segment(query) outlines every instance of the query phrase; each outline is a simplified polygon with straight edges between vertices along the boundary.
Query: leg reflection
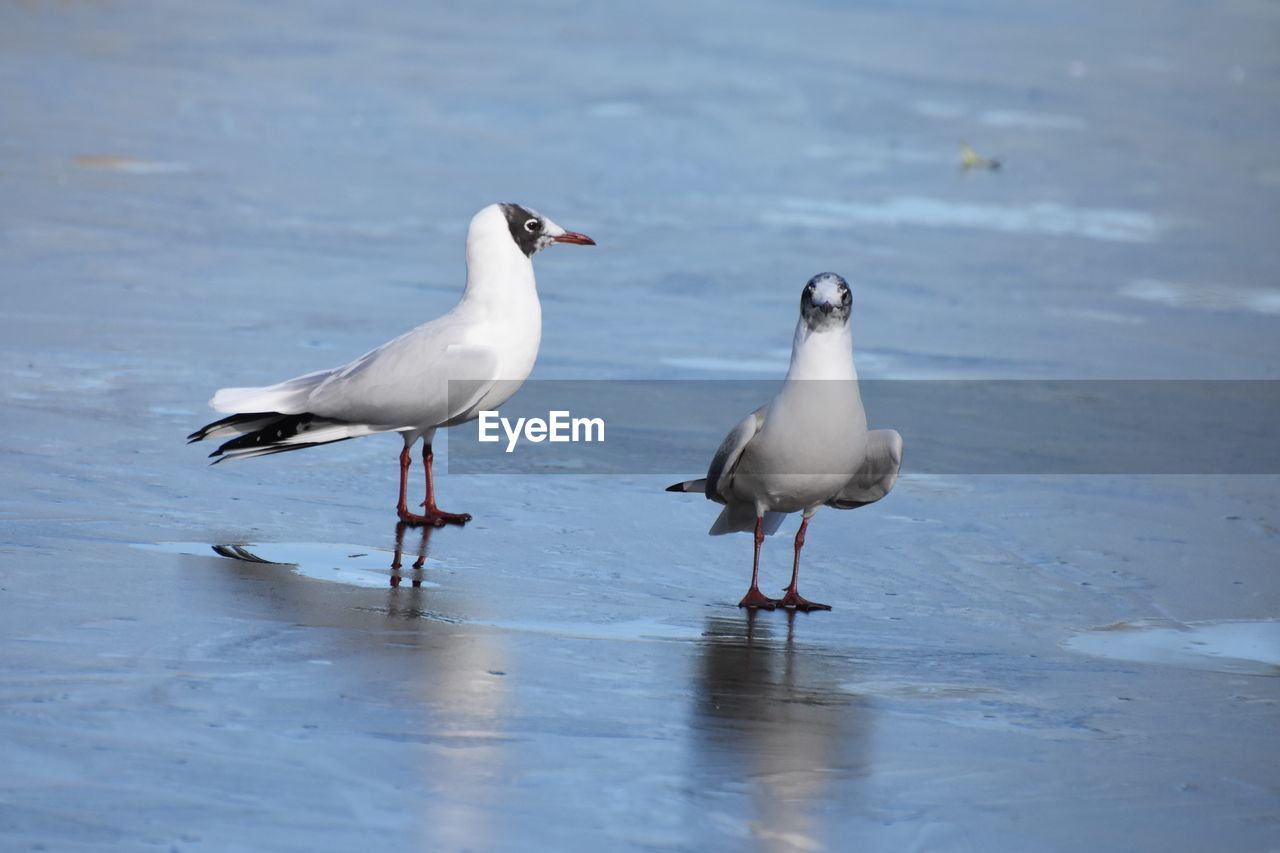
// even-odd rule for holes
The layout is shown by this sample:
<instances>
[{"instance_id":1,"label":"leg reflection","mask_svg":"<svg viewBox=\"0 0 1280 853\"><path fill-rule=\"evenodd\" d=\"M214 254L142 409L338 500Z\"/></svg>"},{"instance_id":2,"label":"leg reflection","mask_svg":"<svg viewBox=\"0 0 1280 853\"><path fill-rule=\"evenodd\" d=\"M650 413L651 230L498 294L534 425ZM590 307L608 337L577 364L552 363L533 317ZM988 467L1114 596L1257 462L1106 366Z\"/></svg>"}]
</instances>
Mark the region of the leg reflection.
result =
<instances>
[{"instance_id":1,"label":"leg reflection","mask_svg":"<svg viewBox=\"0 0 1280 853\"><path fill-rule=\"evenodd\" d=\"M805 621L791 609L784 615L750 610L737 617L714 616L707 621L702 640L691 715L695 747L690 790L713 792L721 806L743 793L739 808L746 830L764 850L818 849L840 846L834 836L839 822L831 817L856 807L859 783L869 768L870 714L861 699L844 686L856 679L856 664L848 649L829 647L820 639L805 638Z\"/></svg>"},{"instance_id":2,"label":"leg reflection","mask_svg":"<svg viewBox=\"0 0 1280 853\"><path fill-rule=\"evenodd\" d=\"M415 526L421 536L418 546L416 559L411 568L410 580L413 588L420 588L422 584L422 572L426 557L431 535L435 528L429 525ZM390 586L397 589L402 581L401 572L403 557L403 543L406 530L410 527L408 523L401 521L396 523L395 536L394 557L391 565Z\"/></svg>"}]
</instances>

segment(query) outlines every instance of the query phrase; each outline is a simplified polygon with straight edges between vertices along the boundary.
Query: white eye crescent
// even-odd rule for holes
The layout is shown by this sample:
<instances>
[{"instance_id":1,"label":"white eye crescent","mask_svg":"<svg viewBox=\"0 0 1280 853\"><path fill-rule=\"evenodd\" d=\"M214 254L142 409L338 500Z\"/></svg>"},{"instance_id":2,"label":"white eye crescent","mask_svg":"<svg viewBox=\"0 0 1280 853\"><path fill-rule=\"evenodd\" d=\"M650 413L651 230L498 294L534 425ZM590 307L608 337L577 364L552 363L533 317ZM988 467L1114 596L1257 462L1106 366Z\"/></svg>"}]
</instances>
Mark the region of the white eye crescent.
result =
<instances>
[{"instance_id":1,"label":"white eye crescent","mask_svg":"<svg viewBox=\"0 0 1280 853\"><path fill-rule=\"evenodd\" d=\"M539 221L535 218L529 218L524 224L525 230L531 233L535 232L538 228Z\"/></svg>"}]
</instances>

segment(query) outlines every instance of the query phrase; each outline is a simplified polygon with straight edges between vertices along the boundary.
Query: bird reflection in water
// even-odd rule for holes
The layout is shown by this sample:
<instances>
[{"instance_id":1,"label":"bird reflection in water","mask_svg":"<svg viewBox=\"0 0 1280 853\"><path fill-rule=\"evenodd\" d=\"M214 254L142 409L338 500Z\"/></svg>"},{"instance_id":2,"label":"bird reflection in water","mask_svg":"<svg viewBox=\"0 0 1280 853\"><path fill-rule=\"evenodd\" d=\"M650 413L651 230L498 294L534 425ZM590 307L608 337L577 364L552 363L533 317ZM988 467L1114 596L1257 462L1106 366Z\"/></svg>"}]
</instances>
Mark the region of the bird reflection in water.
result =
<instances>
[{"instance_id":1,"label":"bird reflection in water","mask_svg":"<svg viewBox=\"0 0 1280 853\"><path fill-rule=\"evenodd\" d=\"M387 576L392 589L398 589L406 577L413 588L423 588L425 567L434 526L417 527L419 536L416 547L416 557L408 570L404 570L404 542L406 531L411 525L397 521L394 534L394 550L389 569L386 563L380 563L374 551L362 550L352 553L358 546L317 543L274 543L261 545L241 544L215 544L210 547L217 555L244 563L261 565L294 566L299 573L313 578L328 575L330 569L341 571L343 575L326 577L326 580L345 580L358 586L368 586L378 575Z\"/></svg>"},{"instance_id":2,"label":"bird reflection in water","mask_svg":"<svg viewBox=\"0 0 1280 853\"><path fill-rule=\"evenodd\" d=\"M354 546L310 543L314 551L287 545L213 545L215 553L230 558L227 576L245 582L276 620L303 631L284 653L272 648L270 655L295 654L298 663L319 658L333 663L324 667L299 666L285 690L307 689L333 712L341 750L349 742L365 750L356 756L396 754L396 766L419 762L422 788L428 793L403 820L420 824L436 850L502 849L494 814L504 814L509 805L500 801L504 782L528 770L511 764L512 685L506 674L515 668L506 631L472 631L459 614L475 610L463 591L450 596L455 609L433 597L433 585L422 577L433 526L422 526L405 541L407 524L396 524L394 554L389 563L384 541L376 551L353 553ZM359 584L315 581L346 561L358 562ZM308 572L278 571L277 567L308 565ZM312 627L341 630L311 632ZM357 714L354 724L342 715ZM384 744L401 745L383 752ZM270 585L255 583L269 577ZM389 565L390 589L385 585Z\"/></svg>"},{"instance_id":3,"label":"bird reflection in water","mask_svg":"<svg viewBox=\"0 0 1280 853\"><path fill-rule=\"evenodd\" d=\"M748 785L751 835L769 850L819 849L832 845L821 816L848 817L854 783L867 773L870 713L857 696L840 688L853 680L852 664L847 655L796 641L796 612L785 613L785 638L775 638L783 616L749 610L739 617L710 617L703 638L699 688L693 719L700 759L694 771L701 779L696 789L718 794L739 793Z\"/></svg>"},{"instance_id":4,"label":"bird reflection in water","mask_svg":"<svg viewBox=\"0 0 1280 853\"><path fill-rule=\"evenodd\" d=\"M412 565L410 581L413 588L420 588L422 584L422 573L432 532L435 528L431 525L424 525L417 528L421 535L417 551L417 558ZM390 584L391 588L398 588L402 578L401 574L404 537L406 530L410 525L405 522L401 521L396 523L394 553L391 567Z\"/></svg>"}]
</instances>

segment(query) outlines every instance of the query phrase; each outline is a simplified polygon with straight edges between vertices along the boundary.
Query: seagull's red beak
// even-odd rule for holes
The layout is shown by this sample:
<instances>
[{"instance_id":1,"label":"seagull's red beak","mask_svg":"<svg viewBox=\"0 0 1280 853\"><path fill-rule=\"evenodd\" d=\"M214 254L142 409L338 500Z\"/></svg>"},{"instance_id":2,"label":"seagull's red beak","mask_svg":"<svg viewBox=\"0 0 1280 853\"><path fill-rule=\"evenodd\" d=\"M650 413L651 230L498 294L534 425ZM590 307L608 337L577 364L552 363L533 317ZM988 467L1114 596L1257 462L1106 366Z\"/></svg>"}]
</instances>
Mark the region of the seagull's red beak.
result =
<instances>
[{"instance_id":1,"label":"seagull's red beak","mask_svg":"<svg viewBox=\"0 0 1280 853\"><path fill-rule=\"evenodd\" d=\"M554 237L553 242L583 245L596 245L595 241L591 238L581 233L567 231Z\"/></svg>"}]
</instances>

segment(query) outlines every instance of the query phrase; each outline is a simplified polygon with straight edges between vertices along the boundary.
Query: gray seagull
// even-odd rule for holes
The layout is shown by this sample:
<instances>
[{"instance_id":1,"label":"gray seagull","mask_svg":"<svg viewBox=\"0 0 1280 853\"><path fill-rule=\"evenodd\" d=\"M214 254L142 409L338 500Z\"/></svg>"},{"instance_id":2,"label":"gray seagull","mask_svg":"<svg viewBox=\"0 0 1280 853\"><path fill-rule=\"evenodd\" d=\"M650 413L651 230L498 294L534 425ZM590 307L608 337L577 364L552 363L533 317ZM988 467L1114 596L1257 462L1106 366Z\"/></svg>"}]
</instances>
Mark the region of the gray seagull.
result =
<instances>
[{"instance_id":1,"label":"gray seagull","mask_svg":"<svg viewBox=\"0 0 1280 853\"><path fill-rule=\"evenodd\" d=\"M782 387L773 400L745 417L725 438L711 462L705 478L673 484L666 491L700 493L725 507L709 531L713 535L754 530L754 558L751 585L739 607L772 609L779 606L805 611L832 608L800 597L797 584L800 555L809 521L821 505L850 510L882 499L895 485L901 462L904 441L895 429L868 430L853 360L850 320L852 299L849 286L841 276L828 272L812 277L803 290L789 369ZM758 587L760 550L765 536L775 534L788 513L802 512L802 520L795 538L792 577L782 599L770 599Z\"/></svg>"}]
</instances>

